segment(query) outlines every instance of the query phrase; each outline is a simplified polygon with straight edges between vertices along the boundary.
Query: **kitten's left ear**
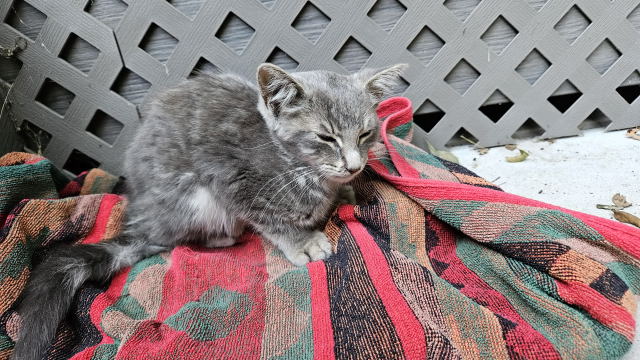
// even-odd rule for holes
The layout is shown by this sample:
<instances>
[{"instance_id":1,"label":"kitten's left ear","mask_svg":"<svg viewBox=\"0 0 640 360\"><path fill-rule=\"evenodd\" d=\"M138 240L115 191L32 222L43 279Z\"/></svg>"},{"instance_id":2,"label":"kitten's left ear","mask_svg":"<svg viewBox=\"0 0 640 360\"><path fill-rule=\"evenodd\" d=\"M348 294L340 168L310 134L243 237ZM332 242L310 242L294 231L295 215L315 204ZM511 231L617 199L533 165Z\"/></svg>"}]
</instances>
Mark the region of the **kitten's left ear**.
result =
<instances>
[{"instance_id":1,"label":"kitten's left ear","mask_svg":"<svg viewBox=\"0 0 640 360\"><path fill-rule=\"evenodd\" d=\"M400 76L408 66L408 64L397 64L383 70L377 72L372 76L366 78L365 88L373 97L379 101L383 99L386 96L390 95L395 86L399 85ZM370 76L370 69L369 74Z\"/></svg>"},{"instance_id":2,"label":"kitten's left ear","mask_svg":"<svg viewBox=\"0 0 640 360\"><path fill-rule=\"evenodd\" d=\"M302 86L292 77L285 71L276 65L266 63L259 66L257 73L257 77L260 93L263 101L266 106L273 111L274 115L278 116L283 108L293 105L304 96L304 92Z\"/></svg>"}]
</instances>

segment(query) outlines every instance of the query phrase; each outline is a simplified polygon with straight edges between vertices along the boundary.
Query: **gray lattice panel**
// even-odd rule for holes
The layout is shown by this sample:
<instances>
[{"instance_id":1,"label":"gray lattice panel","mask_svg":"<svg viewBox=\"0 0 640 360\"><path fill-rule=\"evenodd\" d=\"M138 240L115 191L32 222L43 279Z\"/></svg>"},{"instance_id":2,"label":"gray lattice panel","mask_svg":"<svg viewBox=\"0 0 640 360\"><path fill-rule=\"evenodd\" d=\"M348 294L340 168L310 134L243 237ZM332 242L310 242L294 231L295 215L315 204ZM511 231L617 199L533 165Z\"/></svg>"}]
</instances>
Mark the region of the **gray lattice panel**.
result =
<instances>
[{"instance_id":1,"label":"gray lattice panel","mask_svg":"<svg viewBox=\"0 0 640 360\"><path fill-rule=\"evenodd\" d=\"M639 126L640 101L633 101L638 94L640 55L640 0L439 0L370 0L366 1L308 0L5 0L0 3L0 47L10 47L19 35L28 38L29 46L14 59L0 59L0 79L11 88L2 121L8 121L10 115L44 135L45 155L73 172L93 164L91 158L108 170L119 173L122 152L140 121L139 110L149 98L149 94L181 81L197 69L218 69L237 72L253 78L257 65L268 60L291 70L326 69L350 73L364 66L378 67L402 61L411 65L398 92L410 98L420 116L418 123L428 131L427 138L440 147L468 132L484 146L506 144L527 131L548 137L577 135L579 128L606 125L608 130Z\"/></svg>"}]
</instances>

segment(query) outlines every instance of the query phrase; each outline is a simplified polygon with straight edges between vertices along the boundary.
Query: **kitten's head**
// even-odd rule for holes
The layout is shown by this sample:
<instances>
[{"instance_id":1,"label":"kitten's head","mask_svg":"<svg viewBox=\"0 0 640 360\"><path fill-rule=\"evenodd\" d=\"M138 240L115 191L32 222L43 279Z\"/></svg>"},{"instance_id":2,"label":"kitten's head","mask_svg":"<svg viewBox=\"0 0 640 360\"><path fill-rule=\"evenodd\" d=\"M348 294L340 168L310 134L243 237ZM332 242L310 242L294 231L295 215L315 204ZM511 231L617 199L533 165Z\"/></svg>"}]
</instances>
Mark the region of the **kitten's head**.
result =
<instances>
[{"instance_id":1,"label":"kitten's head","mask_svg":"<svg viewBox=\"0 0 640 360\"><path fill-rule=\"evenodd\" d=\"M368 150L379 139L379 122L375 111L378 104L398 84L400 75L407 65L400 64L378 71L367 69L351 75L343 75L331 72L321 71L302 72L289 74L282 69L272 64L263 64L258 69L258 81L261 97L258 107L271 131L290 154L298 157L310 166L318 170L330 180L334 182L347 182L360 172L366 164Z\"/></svg>"}]
</instances>

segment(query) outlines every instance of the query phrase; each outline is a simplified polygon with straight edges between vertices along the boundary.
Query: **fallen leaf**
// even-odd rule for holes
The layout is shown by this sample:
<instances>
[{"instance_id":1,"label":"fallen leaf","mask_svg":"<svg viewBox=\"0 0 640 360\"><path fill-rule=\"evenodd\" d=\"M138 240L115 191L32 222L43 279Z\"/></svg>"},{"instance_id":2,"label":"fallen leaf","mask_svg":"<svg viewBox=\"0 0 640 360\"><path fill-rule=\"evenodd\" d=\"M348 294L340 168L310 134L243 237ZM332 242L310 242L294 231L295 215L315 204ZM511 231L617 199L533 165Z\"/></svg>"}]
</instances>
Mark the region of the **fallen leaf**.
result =
<instances>
[{"instance_id":1,"label":"fallen leaf","mask_svg":"<svg viewBox=\"0 0 640 360\"><path fill-rule=\"evenodd\" d=\"M636 216L629 213L623 211L613 210L613 214L615 219L621 222L633 225L640 228L640 219Z\"/></svg>"},{"instance_id":2,"label":"fallen leaf","mask_svg":"<svg viewBox=\"0 0 640 360\"><path fill-rule=\"evenodd\" d=\"M626 136L636 140L640 140L640 128L635 128L627 130L626 135Z\"/></svg>"},{"instance_id":3,"label":"fallen leaf","mask_svg":"<svg viewBox=\"0 0 640 360\"><path fill-rule=\"evenodd\" d=\"M622 195L618 193L617 192L614 196L613 194L612 200L613 204L619 207L623 208L630 207L632 204L626 200L625 196Z\"/></svg>"},{"instance_id":4,"label":"fallen leaf","mask_svg":"<svg viewBox=\"0 0 640 360\"><path fill-rule=\"evenodd\" d=\"M480 147L478 146L478 142L472 140L463 135L460 135L460 139L461 138L466 141L473 145L476 150L478 150L478 151L480 155L484 155L488 153L489 151L489 149L484 147Z\"/></svg>"},{"instance_id":5,"label":"fallen leaf","mask_svg":"<svg viewBox=\"0 0 640 360\"><path fill-rule=\"evenodd\" d=\"M512 151L516 149L517 147L517 145L513 144L508 144L504 146L506 147L505 148L510 151Z\"/></svg>"},{"instance_id":6,"label":"fallen leaf","mask_svg":"<svg viewBox=\"0 0 640 360\"><path fill-rule=\"evenodd\" d=\"M597 203L596 208L606 210L621 210L624 208L614 205L608 205L598 204Z\"/></svg>"},{"instance_id":7,"label":"fallen leaf","mask_svg":"<svg viewBox=\"0 0 640 360\"><path fill-rule=\"evenodd\" d=\"M526 160L529 155L529 153L521 149L519 149L520 153L519 155L508 157L506 157L506 161L509 162L513 163L517 162L521 162L525 160Z\"/></svg>"},{"instance_id":8,"label":"fallen leaf","mask_svg":"<svg viewBox=\"0 0 640 360\"><path fill-rule=\"evenodd\" d=\"M459 161L457 157L449 151L441 150L436 149L431 143L427 142L427 146L428 152L434 155L446 160L454 163L459 164Z\"/></svg>"}]
</instances>

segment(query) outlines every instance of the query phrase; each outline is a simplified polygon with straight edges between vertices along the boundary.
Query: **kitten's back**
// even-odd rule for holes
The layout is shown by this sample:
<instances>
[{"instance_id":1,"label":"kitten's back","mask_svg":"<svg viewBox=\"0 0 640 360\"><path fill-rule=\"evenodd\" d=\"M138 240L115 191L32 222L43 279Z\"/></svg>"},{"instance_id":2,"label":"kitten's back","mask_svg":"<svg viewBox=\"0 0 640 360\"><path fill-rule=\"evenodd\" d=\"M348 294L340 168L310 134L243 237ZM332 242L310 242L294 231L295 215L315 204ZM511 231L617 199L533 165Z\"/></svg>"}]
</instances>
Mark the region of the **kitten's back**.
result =
<instances>
[{"instance_id":1,"label":"kitten's back","mask_svg":"<svg viewBox=\"0 0 640 360\"><path fill-rule=\"evenodd\" d=\"M256 87L241 77L230 74L203 73L159 95L150 105L129 151L127 158L129 162L126 166L128 178L147 177L155 173L159 175L177 172L190 172L197 168L199 164L208 163L216 157L243 156L239 149L254 146L250 144L268 142L268 131L256 107L259 97ZM210 160L203 162L203 158Z\"/></svg>"}]
</instances>

